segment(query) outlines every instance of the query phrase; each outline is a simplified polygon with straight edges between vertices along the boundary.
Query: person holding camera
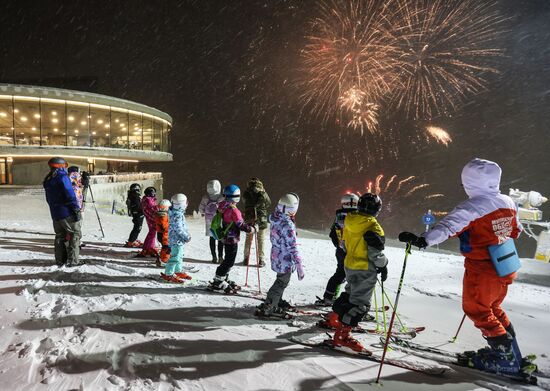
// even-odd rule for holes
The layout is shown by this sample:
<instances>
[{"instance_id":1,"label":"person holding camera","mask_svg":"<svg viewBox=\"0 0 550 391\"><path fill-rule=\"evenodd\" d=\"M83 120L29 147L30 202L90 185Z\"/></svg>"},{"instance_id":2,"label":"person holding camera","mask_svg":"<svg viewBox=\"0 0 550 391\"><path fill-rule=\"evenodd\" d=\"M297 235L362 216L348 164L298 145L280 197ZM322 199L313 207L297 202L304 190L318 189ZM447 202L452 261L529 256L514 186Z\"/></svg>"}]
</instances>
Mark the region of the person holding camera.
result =
<instances>
[{"instance_id":1,"label":"person holding camera","mask_svg":"<svg viewBox=\"0 0 550 391\"><path fill-rule=\"evenodd\" d=\"M81 209L66 170L66 162L63 158L55 157L47 161L51 171L45 178L43 184L45 191L46 199L49 206L55 233L55 259L58 266L76 266L82 264L79 260L79 253L81 234Z\"/></svg>"}]
</instances>

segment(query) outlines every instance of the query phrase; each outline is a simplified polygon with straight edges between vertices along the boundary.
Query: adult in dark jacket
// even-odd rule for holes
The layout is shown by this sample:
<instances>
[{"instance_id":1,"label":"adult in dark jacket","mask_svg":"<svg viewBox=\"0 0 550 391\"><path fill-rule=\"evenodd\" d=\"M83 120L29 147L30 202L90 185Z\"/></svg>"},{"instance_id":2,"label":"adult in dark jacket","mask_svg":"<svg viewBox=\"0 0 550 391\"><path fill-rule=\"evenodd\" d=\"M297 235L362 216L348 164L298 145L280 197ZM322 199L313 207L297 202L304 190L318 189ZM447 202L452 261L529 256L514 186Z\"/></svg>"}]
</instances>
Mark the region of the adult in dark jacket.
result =
<instances>
[{"instance_id":1,"label":"adult in dark jacket","mask_svg":"<svg viewBox=\"0 0 550 391\"><path fill-rule=\"evenodd\" d=\"M143 224L144 216L141 204L141 186L137 183L133 183L128 191L126 201L128 209L128 215L132 217L133 228L125 245L125 247L141 247L142 243L137 240Z\"/></svg>"},{"instance_id":2,"label":"adult in dark jacket","mask_svg":"<svg viewBox=\"0 0 550 391\"><path fill-rule=\"evenodd\" d=\"M68 175L65 170L66 164L65 160L59 157L55 157L49 160L50 173L45 178L43 184L53 223L55 234L55 257L57 265L75 266L81 264L79 260L79 251L81 235L81 215L80 206L78 202Z\"/></svg>"},{"instance_id":3,"label":"adult in dark jacket","mask_svg":"<svg viewBox=\"0 0 550 391\"><path fill-rule=\"evenodd\" d=\"M251 178L247 185L247 189L244 191L243 196L245 207L244 219L247 224L258 226L257 236L258 240L258 244L259 264L261 267L265 266L265 259L264 243L268 225L268 220L269 210L271 206L271 201L261 181L257 178ZM254 233L247 233L246 236L244 252L244 263L246 266L249 262L250 252Z\"/></svg>"}]
</instances>

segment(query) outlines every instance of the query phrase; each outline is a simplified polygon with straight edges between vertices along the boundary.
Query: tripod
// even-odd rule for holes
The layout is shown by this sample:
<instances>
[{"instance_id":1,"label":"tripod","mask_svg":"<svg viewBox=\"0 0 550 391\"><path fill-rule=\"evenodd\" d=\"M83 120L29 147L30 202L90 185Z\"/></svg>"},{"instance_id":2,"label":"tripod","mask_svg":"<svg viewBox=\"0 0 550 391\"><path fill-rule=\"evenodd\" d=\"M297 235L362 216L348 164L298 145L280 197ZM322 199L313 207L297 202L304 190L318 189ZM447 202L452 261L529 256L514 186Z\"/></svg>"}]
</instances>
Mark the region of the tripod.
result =
<instances>
[{"instance_id":1,"label":"tripod","mask_svg":"<svg viewBox=\"0 0 550 391\"><path fill-rule=\"evenodd\" d=\"M89 190L92 202L98 221L100 229L102 234L102 238L105 238L105 234L102 225L98 211L95 202L91 185L89 182L89 178L90 174L86 172L82 172L82 182L84 186L83 203L85 205L87 201L86 202L87 191Z\"/></svg>"}]
</instances>

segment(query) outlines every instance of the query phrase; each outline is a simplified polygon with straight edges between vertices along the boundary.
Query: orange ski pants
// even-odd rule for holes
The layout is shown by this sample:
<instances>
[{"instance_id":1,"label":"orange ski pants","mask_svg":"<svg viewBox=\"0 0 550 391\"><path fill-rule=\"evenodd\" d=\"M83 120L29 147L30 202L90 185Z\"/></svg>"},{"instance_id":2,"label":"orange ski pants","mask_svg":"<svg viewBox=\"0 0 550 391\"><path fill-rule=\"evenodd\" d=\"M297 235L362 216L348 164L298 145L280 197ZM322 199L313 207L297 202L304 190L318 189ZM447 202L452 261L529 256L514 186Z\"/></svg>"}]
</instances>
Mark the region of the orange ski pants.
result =
<instances>
[{"instance_id":1,"label":"orange ski pants","mask_svg":"<svg viewBox=\"0 0 550 391\"><path fill-rule=\"evenodd\" d=\"M481 330L482 334L486 337L494 337L502 335L506 333L506 327L510 326L510 321L503 309L502 310L501 304L506 296L509 286L516 277L516 272L504 277L499 277L492 269L492 273L488 272L479 272L472 270L466 270L464 275L463 284L463 293L462 304L464 312L474 323L475 327Z\"/></svg>"}]
</instances>

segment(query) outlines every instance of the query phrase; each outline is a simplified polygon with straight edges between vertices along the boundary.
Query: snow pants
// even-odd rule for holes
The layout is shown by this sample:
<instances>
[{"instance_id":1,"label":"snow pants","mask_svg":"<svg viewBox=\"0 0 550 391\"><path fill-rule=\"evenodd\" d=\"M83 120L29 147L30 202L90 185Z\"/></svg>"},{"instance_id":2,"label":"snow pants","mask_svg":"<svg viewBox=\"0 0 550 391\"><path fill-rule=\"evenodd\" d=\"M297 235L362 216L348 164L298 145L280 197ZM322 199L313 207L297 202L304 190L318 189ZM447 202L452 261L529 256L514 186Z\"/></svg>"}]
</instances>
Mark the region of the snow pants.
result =
<instances>
[{"instance_id":1,"label":"snow pants","mask_svg":"<svg viewBox=\"0 0 550 391\"><path fill-rule=\"evenodd\" d=\"M344 262L346 254L342 248L337 248L336 251L337 267L335 272L332 276L327 283L326 289L324 294L324 298L331 301L333 300L339 285L343 283L346 278L346 274L344 266Z\"/></svg>"},{"instance_id":2,"label":"snow pants","mask_svg":"<svg viewBox=\"0 0 550 391\"><path fill-rule=\"evenodd\" d=\"M345 268L346 278L347 282L346 289L334 303L332 310L338 314L341 322L349 326L357 326L369 309L371 304L371 299L377 280L377 274L376 267L373 262L369 262L367 270L358 270Z\"/></svg>"},{"instance_id":3,"label":"snow pants","mask_svg":"<svg viewBox=\"0 0 550 391\"><path fill-rule=\"evenodd\" d=\"M184 245L182 244L180 245L175 245L170 247L171 250L170 257L165 267L165 275L170 276L174 275L175 273L179 273L182 271L184 250Z\"/></svg>"},{"instance_id":4,"label":"snow pants","mask_svg":"<svg viewBox=\"0 0 550 391\"><path fill-rule=\"evenodd\" d=\"M146 219L149 231L148 232L143 245L143 251L146 252L153 253L151 252L156 252L156 222L154 221L150 221Z\"/></svg>"},{"instance_id":5,"label":"snow pants","mask_svg":"<svg viewBox=\"0 0 550 391\"><path fill-rule=\"evenodd\" d=\"M288 285L292 274L292 271L287 273L277 273L277 277L273 284L269 290L266 297L265 303L273 307L277 307L284 293L284 291Z\"/></svg>"},{"instance_id":6,"label":"snow pants","mask_svg":"<svg viewBox=\"0 0 550 391\"><path fill-rule=\"evenodd\" d=\"M53 221L53 226L55 234L54 249L55 247L55 258L57 265L61 266L66 264L68 266L75 266L80 264L79 260L79 256L81 233L81 221L75 221L75 217L71 215L63 220Z\"/></svg>"},{"instance_id":7,"label":"snow pants","mask_svg":"<svg viewBox=\"0 0 550 391\"><path fill-rule=\"evenodd\" d=\"M224 245L221 241L217 241L217 245L218 255L216 258L216 240L212 237L209 238L209 243L211 254L213 259L216 259L223 258L223 249Z\"/></svg>"},{"instance_id":8,"label":"snow pants","mask_svg":"<svg viewBox=\"0 0 550 391\"><path fill-rule=\"evenodd\" d=\"M481 330L482 334L486 337L494 337L506 334L506 328L510 326L510 321L503 309L501 305L507 293L508 287L516 277L516 272L506 277L499 277L495 274L478 272L471 270L466 270L464 275L463 284L463 293L462 304L464 313L474 322L475 327Z\"/></svg>"},{"instance_id":9,"label":"snow pants","mask_svg":"<svg viewBox=\"0 0 550 391\"><path fill-rule=\"evenodd\" d=\"M237 254L238 248L238 243L224 244L225 253L225 257L222 263L217 267L216 271L216 275L222 277L226 276L234 265Z\"/></svg>"},{"instance_id":10,"label":"snow pants","mask_svg":"<svg viewBox=\"0 0 550 391\"><path fill-rule=\"evenodd\" d=\"M143 215L135 215L132 217L133 227L133 228L129 236L128 241L129 242L131 243L136 241L142 228L144 217Z\"/></svg>"},{"instance_id":11,"label":"snow pants","mask_svg":"<svg viewBox=\"0 0 550 391\"><path fill-rule=\"evenodd\" d=\"M267 228L263 229L259 229L256 234L258 235L258 249L257 249L259 256L259 260L262 261L265 259L265 240ZM245 243L244 253L244 257L245 261L249 259L251 250L252 242L254 241L254 237L255 233L251 232L246 234Z\"/></svg>"}]
</instances>

